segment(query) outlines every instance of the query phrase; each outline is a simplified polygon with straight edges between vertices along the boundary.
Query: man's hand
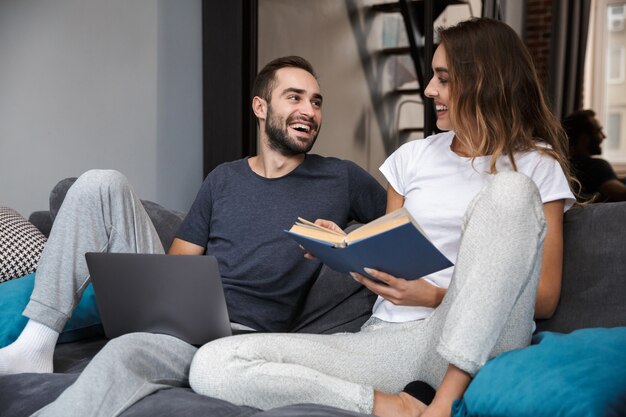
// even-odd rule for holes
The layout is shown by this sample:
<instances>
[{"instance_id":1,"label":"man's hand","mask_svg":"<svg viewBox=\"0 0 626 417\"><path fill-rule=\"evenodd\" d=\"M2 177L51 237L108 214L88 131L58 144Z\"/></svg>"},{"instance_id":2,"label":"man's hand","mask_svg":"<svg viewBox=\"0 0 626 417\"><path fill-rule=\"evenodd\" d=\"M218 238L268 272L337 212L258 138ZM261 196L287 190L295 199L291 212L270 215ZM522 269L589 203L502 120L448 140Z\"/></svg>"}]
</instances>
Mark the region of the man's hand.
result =
<instances>
[{"instance_id":1,"label":"man's hand","mask_svg":"<svg viewBox=\"0 0 626 417\"><path fill-rule=\"evenodd\" d=\"M319 226L345 235L345 233L337 224L332 221L323 219L317 219L314 223Z\"/></svg>"},{"instance_id":2,"label":"man's hand","mask_svg":"<svg viewBox=\"0 0 626 417\"><path fill-rule=\"evenodd\" d=\"M346 233L335 223L333 221L321 219L318 219L313 223L319 226L339 233L344 234ZM309 252L305 252L304 257L307 259L311 260L315 260L316 258L313 254Z\"/></svg>"},{"instance_id":3,"label":"man's hand","mask_svg":"<svg viewBox=\"0 0 626 417\"><path fill-rule=\"evenodd\" d=\"M446 289L437 287L423 279L409 280L398 278L386 273L372 269L366 268L367 273L385 284L380 284L358 273L352 273L352 276L374 293L383 297L395 305L414 306L421 306L433 308L437 307L441 302L446 292Z\"/></svg>"}]
</instances>

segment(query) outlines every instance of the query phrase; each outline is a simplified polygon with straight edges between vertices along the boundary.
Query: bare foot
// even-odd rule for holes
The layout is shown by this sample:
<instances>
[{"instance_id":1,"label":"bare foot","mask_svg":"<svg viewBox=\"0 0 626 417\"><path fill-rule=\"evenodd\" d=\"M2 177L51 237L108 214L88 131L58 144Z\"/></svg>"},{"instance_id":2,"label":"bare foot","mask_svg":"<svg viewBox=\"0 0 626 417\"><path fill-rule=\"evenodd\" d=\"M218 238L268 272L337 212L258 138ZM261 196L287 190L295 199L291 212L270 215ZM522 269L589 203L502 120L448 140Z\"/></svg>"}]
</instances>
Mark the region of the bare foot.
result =
<instances>
[{"instance_id":1,"label":"bare foot","mask_svg":"<svg viewBox=\"0 0 626 417\"><path fill-rule=\"evenodd\" d=\"M404 392L397 394L389 394L375 391L374 400L373 414L379 417L419 417L427 407L426 405L414 397Z\"/></svg>"}]
</instances>

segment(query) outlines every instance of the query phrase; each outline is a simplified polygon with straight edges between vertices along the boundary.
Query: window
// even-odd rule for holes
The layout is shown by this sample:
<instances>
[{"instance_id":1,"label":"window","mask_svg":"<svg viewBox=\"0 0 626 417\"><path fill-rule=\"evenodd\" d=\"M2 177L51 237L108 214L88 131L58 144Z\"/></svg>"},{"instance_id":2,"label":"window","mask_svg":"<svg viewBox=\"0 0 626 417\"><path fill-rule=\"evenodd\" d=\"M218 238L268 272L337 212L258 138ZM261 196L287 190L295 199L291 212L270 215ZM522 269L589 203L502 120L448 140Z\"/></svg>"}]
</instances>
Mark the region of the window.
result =
<instances>
[{"instance_id":1,"label":"window","mask_svg":"<svg viewBox=\"0 0 626 417\"><path fill-rule=\"evenodd\" d=\"M608 7L608 30L612 32L618 31L622 31L624 28L624 5L615 5Z\"/></svg>"},{"instance_id":2,"label":"window","mask_svg":"<svg viewBox=\"0 0 626 417\"><path fill-rule=\"evenodd\" d=\"M607 55L607 82L610 84L618 84L624 82L625 52L625 47L612 47L608 48Z\"/></svg>"},{"instance_id":3,"label":"window","mask_svg":"<svg viewBox=\"0 0 626 417\"><path fill-rule=\"evenodd\" d=\"M626 166L626 126L622 121L626 115L626 30L623 30L626 17L626 0L594 0L593 4L588 42L587 64L585 74L585 83L587 87L585 94L585 107L594 109L598 119L605 129L607 137L602 147L602 157L607 159L615 167Z\"/></svg>"},{"instance_id":4,"label":"window","mask_svg":"<svg viewBox=\"0 0 626 417\"><path fill-rule=\"evenodd\" d=\"M607 135L606 142L606 147L611 150L619 149L619 140L621 129L621 113L610 113L608 117L608 122L606 130Z\"/></svg>"}]
</instances>

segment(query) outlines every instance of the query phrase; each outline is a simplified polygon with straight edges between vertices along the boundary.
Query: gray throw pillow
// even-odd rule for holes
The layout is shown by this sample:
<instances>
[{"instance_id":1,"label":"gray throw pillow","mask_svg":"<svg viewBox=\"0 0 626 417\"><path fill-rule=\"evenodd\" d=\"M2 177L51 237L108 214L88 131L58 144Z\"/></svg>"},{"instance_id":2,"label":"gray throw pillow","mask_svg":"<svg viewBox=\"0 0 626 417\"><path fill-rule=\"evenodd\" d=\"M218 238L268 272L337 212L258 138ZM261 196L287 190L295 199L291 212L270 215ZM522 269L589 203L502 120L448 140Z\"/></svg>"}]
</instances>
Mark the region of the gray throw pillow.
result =
<instances>
[{"instance_id":1,"label":"gray throw pillow","mask_svg":"<svg viewBox=\"0 0 626 417\"><path fill-rule=\"evenodd\" d=\"M2 282L29 274L35 270L42 250L46 240L45 236L34 226L13 209L5 207L0 207L0 282Z\"/></svg>"}]
</instances>

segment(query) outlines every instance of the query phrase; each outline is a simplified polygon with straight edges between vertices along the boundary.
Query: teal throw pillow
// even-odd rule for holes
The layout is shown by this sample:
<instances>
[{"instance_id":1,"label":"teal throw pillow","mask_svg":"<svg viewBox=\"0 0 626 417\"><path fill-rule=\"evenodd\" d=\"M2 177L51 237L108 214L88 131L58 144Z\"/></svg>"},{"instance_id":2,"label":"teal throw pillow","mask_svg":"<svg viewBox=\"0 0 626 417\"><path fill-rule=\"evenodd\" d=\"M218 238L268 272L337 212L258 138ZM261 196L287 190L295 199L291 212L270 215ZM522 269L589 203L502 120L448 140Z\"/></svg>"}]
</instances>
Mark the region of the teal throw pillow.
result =
<instances>
[{"instance_id":1,"label":"teal throw pillow","mask_svg":"<svg viewBox=\"0 0 626 417\"><path fill-rule=\"evenodd\" d=\"M23 277L4 282L0 284L0 330L0 348L12 343L19 335L28 320L22 313L28 302L34 286L35 272ZM59 343L71 342L84 338L102 334L102 328L93 290L91 283L85 291L82 298L65 327L59 338Z\"/></svg>"},{"instance_id":2,"label":"teal throw pillow","mask_svg":"<svg viewBox=\"0 0 626 417\"><path fill-rule=\"evenodd\" d=\"M568 334L545 332L539 333L533 340L534 344L526 348L504 353L489 361L478 373L466 391L462 400L456 402L453 411L453 417L487 417L492 416L525 417L531 416L538 417L571 416L601 417L626 416L626 327L581 329Z\"/></svg>"}]
</instances>

